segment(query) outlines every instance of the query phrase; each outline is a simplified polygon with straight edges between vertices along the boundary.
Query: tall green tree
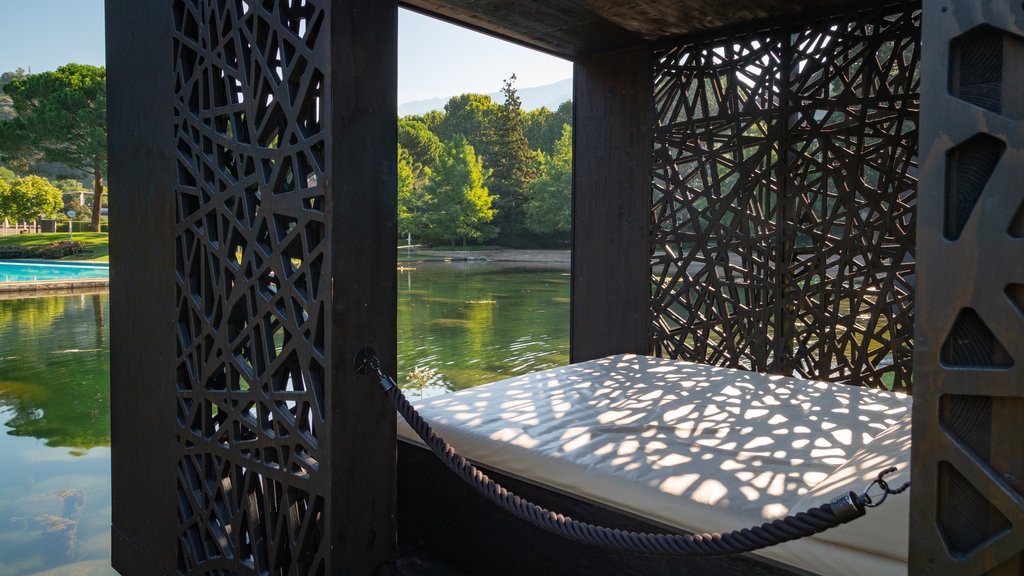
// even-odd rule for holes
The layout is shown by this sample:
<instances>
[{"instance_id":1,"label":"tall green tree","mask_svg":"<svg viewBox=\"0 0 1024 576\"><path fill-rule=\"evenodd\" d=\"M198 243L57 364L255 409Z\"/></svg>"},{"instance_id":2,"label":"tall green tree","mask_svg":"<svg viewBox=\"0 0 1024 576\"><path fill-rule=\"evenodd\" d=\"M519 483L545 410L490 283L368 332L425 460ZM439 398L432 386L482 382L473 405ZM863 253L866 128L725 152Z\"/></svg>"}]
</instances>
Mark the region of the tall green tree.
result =
<instances>
[{"instance_id":1,"label":"tall green tree","mask_svg":"<svg viewBox=\"0 0 1024 576\"><path fill-rule=\"evenodd\" d=\"M441 140L429 130L428 126L424 122L410 118L399 118L398 123L398 143L408 152L413 163L423 166L430 166L435 162L443 146Z\"/></svg>"},{"instance_id":2,"label":"tall green tree","mask_svg":"<svg viewBox=\"0 0 1024 576\"><path fill-rule=\"evenodd\" d=\"M93 182L92 230L100 232L100 210L102 206L107 160L106 85L104 68L80 64L68 64L56 70L12 80L3 89L12 100L15 117L0 123L0 157L12 167L26 169L30 164L41 161L58 163L90 175Z\"/></svg>"},{"instance_id":3,"label":"tall green tree","mask_svg":"<svg viewBox=\"0 0 1024 576\"><path fill-rule=\"evenodd\" d=\"M416 173L411 156L407 150L399 144L398 149L398 196L397 200L398 214L398 231L401 236L405 236L417 229L420 210L423 202L417 193Z\"/></svg>"},{"instance_id":4,"label":"tall green tree","mask_svg":"<svg viewBox=\"0 0 1024 576\"><path fill-rule=\"evenodd\" d=\"M473 148L464 137L458 137L445 146L431 171L430 179L425 187L425 209L422 219L424 227L422 234L429 239L452 243L461 240L464 246L470 240L477 242L493 238L497 231L490 224L494 214L492 203L495 197L490 195L484 182L487 175L483 168L481 159L477 157Z\"/></svg>"},{"instance_id":5,"label":"tall green tree","mask_svg":"<svg viewBox=\"0 0 1024 576\"><path fill-rule=\"evenodd\" d=\"M529 147L533 150L539 150L550 155L553 142L546 142L545 135L546 137L545 128L552 116L552 112L546 107L542 107L524 113L523 124L523 131L524 135L527 139Z\"/></svg>"},{"instance_id":6,"label":"tall green tree","mask_svg":"<svg viewBox=\"0 0 1024 576\"><path fill-rule=\"evenodd\" d=\"M41 216L52 217L63 207L62 193L46 179L39 176L31 175L19 178L9 185L5 182L0 183L0 219L5 218L10 222L15 223L19 221L34 222Z\"/></svg>"},{"instance_id":7,"label":"tall green tree","mask_svg":"<svg viewBox=\"0 0 1024 576\"><path fill-rule=\"evenodd\" d=\"M492 154L488 159L488 165L493 171L489 184L492 192L497 196L495 225L499 228L502 240L507 242L525 229L525 207L528 186L537 176L537 157L531 149L523 132L523 113L520 100L514 86L515 74L503 86L504 103L498 108L494 121L487 133Z\"/></svg>"},{"instance_id":8,"label":"tall green tree","mask_svg":"<svg viewBox=\"0 0 1024 576\"><path fill-rule=\"evenodd\" d=\"M533 110L525 113L523 130L531 149L542 151L546 154L552 154L556 143L562 135L562 129L565 124L572 125L572 101L564 102L553 112L544 107Z\"/></svg>"},{"instance_id":9,"label":"tall green tree","mask_svg":"<svg viewBox=\"0 0 1024 576\"><path fill-rule=\"evenodd\" d=\"M473 148L477 155L487 157L490 153L486 136L497 113L499 107L489 96L480 94L463 94L449 99L444 108L444 115L432 129L442 142L449 142L462 135Z\"/></svg>"},{"instance_id":10,"label":"tall green tree","mask_svg":"<svg viewBox=\"0 0 1024 576\"><path fill-rule=\"evenodd\" d=\"M526 208L526 228L537 234L557 236L571 232L572 154L572 128L564 123L562 135L555 143L552 155L541 153L540 176L530 184L528 201Z\"/></svg>"}]
</instances>

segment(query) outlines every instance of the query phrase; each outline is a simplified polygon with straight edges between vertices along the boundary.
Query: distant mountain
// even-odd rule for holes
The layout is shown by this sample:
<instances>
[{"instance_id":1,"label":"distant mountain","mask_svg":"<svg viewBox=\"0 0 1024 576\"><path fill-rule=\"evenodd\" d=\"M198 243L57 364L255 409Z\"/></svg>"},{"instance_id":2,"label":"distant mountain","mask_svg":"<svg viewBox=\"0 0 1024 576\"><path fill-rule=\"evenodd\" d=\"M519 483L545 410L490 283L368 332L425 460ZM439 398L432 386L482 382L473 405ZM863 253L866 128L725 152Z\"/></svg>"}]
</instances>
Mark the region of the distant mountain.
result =
<instances>
[{"instance_id":1,"label":"distant mountain","mask_svg":"<svg viewBox=\"0 0 1024 576\"><path fill-rule=\"evenodd\" d=\"M522 110L528 111L542 107L546 107L553 111L562 103L572 98L572 79L568 78L549 85L518 89L516 92L522 103ZM407 102L400 105L398 111L399 116L418 115L434 110L442 110L450 98L436 98ZM499 92L488 94L498 104L504 102L504 96Z\"/></svg>"}]
</instances>

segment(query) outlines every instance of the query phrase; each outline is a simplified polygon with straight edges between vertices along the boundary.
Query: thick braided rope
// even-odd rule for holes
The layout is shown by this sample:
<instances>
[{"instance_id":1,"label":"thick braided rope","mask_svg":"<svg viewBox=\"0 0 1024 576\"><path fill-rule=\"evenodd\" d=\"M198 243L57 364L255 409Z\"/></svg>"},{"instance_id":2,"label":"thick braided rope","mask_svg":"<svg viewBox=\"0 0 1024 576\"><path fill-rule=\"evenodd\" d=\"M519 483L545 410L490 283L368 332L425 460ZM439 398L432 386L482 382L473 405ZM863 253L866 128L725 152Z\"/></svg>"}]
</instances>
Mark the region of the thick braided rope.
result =
<instances>
[{"instance_id":1,"label":"thick braided rope","mask_svg":"<svg viewBox=\"0 0 1024 576\"><path fill-rule=\"evenodd\" d=\"M386 392L396 409L432 451L457 475L490 501L511 514L549 532L574 540L590 544L633 552L649 554L694 556L712 556L747 552L818 533L843 523L828 504L757 526L722 534L710 533L688 535L672 534L640 533L598 526L574 520L527 501L502 487L468 461L434 431L409 402L397 386L391 386Z\"/></svg>"}]
</instances>

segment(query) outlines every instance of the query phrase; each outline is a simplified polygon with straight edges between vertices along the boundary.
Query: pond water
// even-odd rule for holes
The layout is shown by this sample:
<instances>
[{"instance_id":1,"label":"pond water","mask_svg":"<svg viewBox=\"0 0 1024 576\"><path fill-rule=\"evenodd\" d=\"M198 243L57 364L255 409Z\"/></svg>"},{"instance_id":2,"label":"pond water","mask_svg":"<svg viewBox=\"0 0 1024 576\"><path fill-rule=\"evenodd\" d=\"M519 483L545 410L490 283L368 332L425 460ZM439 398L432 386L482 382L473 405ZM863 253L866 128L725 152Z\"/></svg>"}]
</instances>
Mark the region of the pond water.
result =
<instances>
[{"instance_id":1,"label":"pond water","mask_svg":"<svg viewBox=\"0 0 1024 576\"><path fill-rule=\"evenodd\" d=\"M5 462L0 468L0 576L34 574L60 566L68 567L67 574L114 574L108 565L110 552L110 462L108 294L0 300L0 431L0 452Z\"/></svg>"},{"instance_id":2,"label":"pond water","mask_svg":"<svg viewBox=\"0 0 1024 576\"><path fill-rule=\"evenodd\" d=\"M0 300L0 450L5 462L0 468L0 576L29 575L109 575L111 503L110 493L109 336L109 295L103 294ZM569 278L567 269L532 269L487 263L430 263L399 271L399 381L413 398L476 385L531 371L568 363Z\"/></svg>"},{"instance_id":3,"label":"pond water","mask_svg":"<svg viewBox=\"0 0 1024 576\"><path fill-rule=\"evenodd\" d=\"M570 279L568 267L535 268L478 262L418 263L414 270L399 270L398 319L398 382L412 398L465 388L533 371L569 364L569 309Z\"/></svg>"}]
</instances>

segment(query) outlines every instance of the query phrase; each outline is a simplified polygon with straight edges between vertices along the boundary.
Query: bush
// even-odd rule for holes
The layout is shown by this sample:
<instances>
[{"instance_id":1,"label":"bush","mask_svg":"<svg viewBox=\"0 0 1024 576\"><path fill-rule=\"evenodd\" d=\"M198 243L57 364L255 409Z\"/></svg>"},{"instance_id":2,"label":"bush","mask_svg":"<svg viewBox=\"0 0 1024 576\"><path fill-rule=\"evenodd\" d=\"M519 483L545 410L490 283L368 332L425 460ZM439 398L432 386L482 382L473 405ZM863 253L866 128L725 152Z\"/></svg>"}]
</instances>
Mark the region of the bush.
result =
<instances>
[{"instance_id":1,"label":"bush","mask_svg":"<svg viewBox=\"0 0 1024 576\"><path fill-rule=\"evenodd\" d=\"M77 254L83 250L85 246L84 242L76 241L59 241L47 245L35 246L30 246L23 249L23 258L58 259L72 255Z\"/></svg>"}]
</instances>

